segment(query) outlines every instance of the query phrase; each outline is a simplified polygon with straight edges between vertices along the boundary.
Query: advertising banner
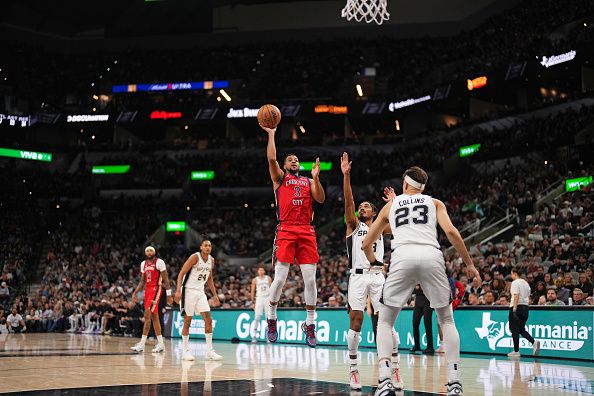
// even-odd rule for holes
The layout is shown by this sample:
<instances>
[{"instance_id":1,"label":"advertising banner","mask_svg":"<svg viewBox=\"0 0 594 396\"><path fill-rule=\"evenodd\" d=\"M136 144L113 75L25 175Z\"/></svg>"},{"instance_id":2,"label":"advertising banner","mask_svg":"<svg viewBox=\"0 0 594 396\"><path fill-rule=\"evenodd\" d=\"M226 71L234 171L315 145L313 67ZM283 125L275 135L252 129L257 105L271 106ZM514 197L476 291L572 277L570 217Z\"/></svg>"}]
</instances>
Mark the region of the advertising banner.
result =
<instances>
[{"instance_id":1,"label":"advertising banner","mask_svg":"<svg viewBox=\"0 0 594 396\"><path fill-rule=\"evenodd\" d=\"M541 342L541 356L550 357L594 360L594 345L592 339L592 331L594 319L594 310L549 310L532 310L527 324L527 331ZM455 319L460 336L462 353L504 354L509 353L513 345L509 327L507 310L471 310L462 309L455 311ZM254 315L252 310L213 310L213 338L217 340L230 340L234 338L245 341L251 340L250 330ZM318 345L348 346L346 338L349 327L349 319L345 309L319 309L316 315ZM296 309L278 309L279 343L305 343L301 325L305 318L305 311ZM412 348L414 342L412 324L412 309L403 309L395 326L399 340L401 349ZM375 342L370 319L365 315L361 336L361 347L375 347ZM196 317L191 321L190 338L204 338L204 323L201 317ZM184 319L177 310L172 315L171 337L180 337ZM529 356L532 352L531 345L520 337L520 352ZM257 334L258 340L266 340L266 321L262 319ZM433 325L434 347L438 346L437 320L434 313ZM426 348L427 342L424 327L421 322L421 347Z\"/></svg>"}]
</instances>

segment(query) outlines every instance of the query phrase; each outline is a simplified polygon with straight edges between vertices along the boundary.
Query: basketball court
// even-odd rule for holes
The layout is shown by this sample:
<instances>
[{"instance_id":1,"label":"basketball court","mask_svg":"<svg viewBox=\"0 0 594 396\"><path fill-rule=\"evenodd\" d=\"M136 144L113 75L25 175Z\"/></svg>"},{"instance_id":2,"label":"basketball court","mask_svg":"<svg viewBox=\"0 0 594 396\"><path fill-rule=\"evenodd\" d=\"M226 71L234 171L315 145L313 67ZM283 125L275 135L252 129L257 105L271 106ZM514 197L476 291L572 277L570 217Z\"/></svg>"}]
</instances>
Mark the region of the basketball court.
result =
<instances>
[{"instance_id":1,"label":"basketball court","mask_svg":"<svg viewBox=\"0 0 594 396\"><path fill-rule=\"evenodd\" d=\"M138 354L129 350L137 339L64 334L40 334L4 335L0 339L0 373L1 391L23 394L52 394L59 395L118 394L151 395L155 394L254 395L295 395L372 394L372 385L377 383L377 362L374 348L362 348L360 369L363 392L351 393L348 382L346 349L327 347L310 348L303 345L216 342L215 348L224 358L222 362L204 361L206 350L203 342L190 340L190 348L196 357L194 362L181 361L181 340L166 340L166 353L152 354L148 351ZM464 355L462 359L465 395L583 395L594 394L594 368L591 363L529 358L513 360L500 356ZM401 356L401 373L406 390L403 395L433 395L444 394L446 379L444 356L411 355L405 352Z\"/></svg>"}]
</instances>

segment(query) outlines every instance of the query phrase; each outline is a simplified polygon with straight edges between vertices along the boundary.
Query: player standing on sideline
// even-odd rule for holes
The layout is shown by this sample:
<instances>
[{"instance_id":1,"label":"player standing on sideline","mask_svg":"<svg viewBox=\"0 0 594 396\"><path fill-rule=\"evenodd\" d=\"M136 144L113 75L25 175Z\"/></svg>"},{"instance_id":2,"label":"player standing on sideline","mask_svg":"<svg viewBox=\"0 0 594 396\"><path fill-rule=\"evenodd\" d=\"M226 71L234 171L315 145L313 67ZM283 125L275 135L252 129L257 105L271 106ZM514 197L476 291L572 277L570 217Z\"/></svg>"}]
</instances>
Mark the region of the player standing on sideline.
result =
<instances>
[{"instance_id":1,"label":"player standing on sideline","mask_svg":"<svg viewBox=\"0 0 594 396\"><path fill-rule=\"evenodd\" d=\"M206 281L213 295L214 305L219 307L220 303L215 287L212 274L214 270L215 259L210 254L212 250L212 243L208 240L203 240L197 253L192 254L186 261L182 267L178 275L176 292L175 293L175 300L180 306L180 310L184 316L184 322L182 332L183 353L182 360L194 360L195 358L189 350L189 331L192 319L196 313L200 313L205 323L205 336L207 349L206 360L221 360L222 356L218 355L215 351L212 344L212 337L213 329L209 303L204 288Z\"/></svg>"},{"instance_id":2,"label":"player standing on sideline","mask_svg":"<svg viewBox=\"0 0 594 396\"><path fill-rule=\"evenodd\" d=\"M451 222L444 204L440 201L422 193L428 179L426 172L418 167L411 167L403 174L403 194L385 205L372 225L363 243L363 249L367 258L372 262L375 258L372 245L382 232L386 224L390 224L393 233L391 264L383 290L378 322L377 341L379 364L379 382L375 396L395 395L395 387L390 378L391 372L390 354L392 349L392 341L391 332L399 313L411 294L416 284L420 283L427 295L443 331L448 374L447 395L462 395L462 385L460 381L460 341L458 332L454 323L451 305L451 292L445 270L445 263L437 238L436 222L440 225L449 240L461 256L470 275L481 279L458 231Z\"/></svg>"},{"instance_id":3,"label":"player standing on sideline","mask_svg":"<svg viewBox=\"0 0 594 396\"><path fill-rule=\"evenodd\" d=\"M145 344L149 333L152 321L156 337L158 341L156 346L152 349L153 353L165 351L160 322L158 308L162 293L162 287L164 284L166 291L168 304L172 304L172 299L168 275L164 261L160 258L156 258L154 247L149 246L145 248L146 259L141 264L141 276L140 283L134 291L132 296L133 302L138 303L137 295L145 286L144 305L144 322L143 333L140 342L130 348L134 351L139 352L144 351Z\"/></svg>"},{"instance_id":4,"label":"player standing on sideline","mask_svg":"<svg viewBox=\"0 0 594 396\"><path fill-rule=\"evenodd\" d=\"M384 243L382 234L374 242L372 247L375 257L374 262L379 263L379 266L370 265L369 261L361 249L362 242L377 213L377 207L366 200L358 206L358 218L355 213L355 205L350 180L351 162L346 151L341 158L341 169L343 173L343 182L346 228L346 243L350 272L348 287L348 301L350 325L347 335L347 339L349 358L350 386L352 390L361 390L362 386L359 379L358 360L358 348L360 340L360 334L368 298L370 298L374 313L379 310L381 293L385 280L383 269ZM402 384L399 376L398 345L396 336L393 330L394 348L392 352L393 374L393 380L397 388L402 389ZM384 231L391 232L387 224ZM374 334L377 322L374 321ZM390 200L388 192L385 199Z\"/></svg>"},{"instance_id":5,"label":"player standing on sideline","mask_svg":"<svg viewBox=\"0 0 594 396\"><path fill-rule=\"evenodd\" d=\"M268 302L270 286L272 280L269 276L265 274L265 269L262 267L258 267L258 276L253 279L251 285L251 300L254 306L254 310L255 316L251 326L252 342L257 342L257 333L259 329L259 325L266 306Z\"/></svg>"},{"instance_id":6,"label":"player standing on sideline","mask_svg":"<svg viewBox=\"0 0 594 396\"><path fill-rule=\"evenodd\" d=\"M311 171L312 179L299 175L299 161L296 155L292 154L286 156L284 162L284 172L280 167L276 157L275 136L276 128L271 129L261 126L268 134L267 155L270 175L272 179L276 202L278 222L273 250L273 263L275 267L275 276L270 288L270 292L268 312L268 330L267 334L269 342L276 342L278 338L277 323L277 305L289 271L289 266L294 263L300 265L304 286L304 296L307 314L305 323L301 326L305 336L306 344L311 347L316 347L315 318L315 312L317 300L316 265L319 259L315 231L311 223L313 219L313 200L319 203L325 202L325 193L319 179L320 171L320 161L317 157Z\"/></svg>"}]
</instances>

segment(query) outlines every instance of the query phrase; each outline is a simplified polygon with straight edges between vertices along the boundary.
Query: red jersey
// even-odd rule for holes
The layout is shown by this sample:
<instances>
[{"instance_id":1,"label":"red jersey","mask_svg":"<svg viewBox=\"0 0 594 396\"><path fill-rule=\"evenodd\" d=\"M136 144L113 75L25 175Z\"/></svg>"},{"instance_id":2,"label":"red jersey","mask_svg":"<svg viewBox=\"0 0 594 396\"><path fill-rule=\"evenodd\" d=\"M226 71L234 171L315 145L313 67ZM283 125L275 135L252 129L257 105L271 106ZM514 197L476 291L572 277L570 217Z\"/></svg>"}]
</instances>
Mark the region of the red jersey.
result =
<instances>
[{"instance_id":1,"label":"red jersey","mask_svg":"<svg viewBox=\"0 0 594 396\"><path fill-rule=\"evenodd\" d=\"M275 190L275 196L277 208L277 218L279 223L287 225L310 225L313 219L313 200L311 194L310 179L304 176L296 176L286 172L279 187Z\"/></svg>"},{"instance_id":2,"label":"red jersey","mask_svg":"<svg viewBox=\"0 0 594 396\"><path fill-rule=\"evenodd\" d=\"M163 260L156 258L155 257L152 261L146 260L141 263L141 272L145 274L146 283L146 287L158 287L160 284L160 275L161 271L165 270L165 264Z\"/></svg>"}]
</instances>

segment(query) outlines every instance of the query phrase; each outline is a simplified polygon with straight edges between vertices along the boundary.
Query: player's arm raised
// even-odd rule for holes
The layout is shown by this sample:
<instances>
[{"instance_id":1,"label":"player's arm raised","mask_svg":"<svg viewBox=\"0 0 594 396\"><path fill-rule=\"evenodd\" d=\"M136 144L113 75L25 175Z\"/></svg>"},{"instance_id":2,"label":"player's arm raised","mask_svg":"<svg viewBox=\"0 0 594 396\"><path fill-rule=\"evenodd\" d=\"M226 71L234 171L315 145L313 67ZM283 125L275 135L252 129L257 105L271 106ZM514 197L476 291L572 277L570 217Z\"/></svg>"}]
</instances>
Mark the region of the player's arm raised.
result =
<instances>
[{"instance_id":1,"label":"player's arm raised","mask_svg":"<svg viewBox=\"0 0 594 396\"><path fill-rule=\"evenodd\" d=\"M281 169L277 160L276 151L275 140L275 136L276 128L268 128L261 125L259 126L268 133L267 156L269 167L270 176L275 188L276 189L281 182L284 175L284 173Z\"/></svg>"},{"instance_id":2,"label":"player's arm raised","mask_svg":"<svg viewBox=\"0 0 594 396\"><path fill-rule=\"evenodd\" d=\"M393 202L388 202L380 211L376 219L372 224L369 230L362 243L362 249L365 253L366 257L371 265L383 265L383 263L376 263L377 260L373 251L373 244L380 236L384 230L387 224L389 226L389 213Z\"/></svg>"},{"instance_id":3,"label":"player's arm raised","mask_svg":"<svg viewBox=\"0 0 594 396\"><path fill-rule=\"evenodd\" d=\"M456 227L452 223L444 203L437 199L432 199L436 207L436 215L438 223L446 235L447 238L460 255L466 265L469 275L477 277L480 282L481 279L480 274L476 268L464 243L464 241Z\"/></svg>"},{"instance_id":4,"label":"player's arm raised","mask_svg":"<svg viewBox=\"0 0 594 396\"><path fill-rule=\"evenodd\" d=\"M344 152L341 158L341 168L343 175L343 188L344 198L345 216L347 228L346 233L350 234L354 231L358 224L358 220L355 214L355 204L353 196L352 189L350 181L350 174L352 161L349 161L348 153Z\"/></svg>"},{"instance_id":5,"label":"player's arm raised","mask_svg":"<svg viewBox=\"0 0 594 396\"><path fill-rule=\"evenodd\" d=\"M311 192L312 198L317 202L322 204L325 200L325 193L323 188L319 179L320 171L320 161L319 156L312 167L311 175L313 179L310 179L311 185Z\"/></svg>"},{"instance_id":6,"label":"player's arm raised","mask_svg":"<svg viewBox=\"0 0 594 396\"><path fill-rule=\"evenodd\" d=\"M144 287L146 282L145 274L143 271L141 274L140 281L137 287L134 291L132 295L132 298L133 302L137 303L138 302L137 295Z\"/></svg>"},{"instance_id":7,"label":"player's arm raised","mask_svg":"<svg viewBox=\"0 0 594 396\"><path fill-rule=\"evenodd\" d=\"M213 295L213 300L215 307L220 305L220 301L217 293L215 288L213 276L214 276L214 268L215 260L213 257L213 262L212 264L210 276L208 278L208 284L211 291Z\"/></svg>"},{"instance_id":8,"label":"player's arm raised","mask_svg":"<svg viewBox=\"0 0 594 396\"><path fill-rule=\"evenodd\" d=\"M184 277L197 262L198 259L197 254L192 254L186 261L183 265L178 275L177 282L176 290L174 298L175 302L179 304L181 300L181 290L183 282Z\"/></svg>"}]
</instances>

